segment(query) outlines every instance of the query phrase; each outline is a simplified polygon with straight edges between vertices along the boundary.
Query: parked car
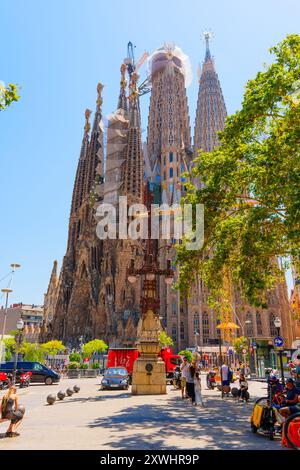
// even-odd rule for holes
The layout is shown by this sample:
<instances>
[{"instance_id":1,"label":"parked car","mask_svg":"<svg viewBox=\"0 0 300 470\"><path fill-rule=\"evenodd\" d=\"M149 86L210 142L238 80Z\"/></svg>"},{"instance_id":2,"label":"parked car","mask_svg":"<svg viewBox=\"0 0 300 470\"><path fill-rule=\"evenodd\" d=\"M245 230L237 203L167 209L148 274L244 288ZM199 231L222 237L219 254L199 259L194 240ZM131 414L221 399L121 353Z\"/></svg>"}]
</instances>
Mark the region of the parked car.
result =
<instances>
[{"instance_id":1,"label":"parked car","mask_svg":"<svg viewBox=\"0 0 300 470\"><path fill-rule=\"evenodd\" d=\"M56 372L43 365L38 362L18 361L17 364L17 381L19 381L20 375L26 373L31 372L31 376L30 383L44 383L47 385L51 385L52 383L59 382L61 376ZM8 362L0 364L0 371L7 373L12 373L14 369L14 362Z\"/></svg>"},{"instance_id":2,"label":"parked car","mask_svg":"<svg viewBox=\"0 0 300 470\"><path fill-rule=\"evenodd\" d=\"M129 375L127 369L123 367L109 367L105 372L101 382L101 387L103 390L106 389L122 389L127 390L129 386Z\"/></svg>"}]
</instances>

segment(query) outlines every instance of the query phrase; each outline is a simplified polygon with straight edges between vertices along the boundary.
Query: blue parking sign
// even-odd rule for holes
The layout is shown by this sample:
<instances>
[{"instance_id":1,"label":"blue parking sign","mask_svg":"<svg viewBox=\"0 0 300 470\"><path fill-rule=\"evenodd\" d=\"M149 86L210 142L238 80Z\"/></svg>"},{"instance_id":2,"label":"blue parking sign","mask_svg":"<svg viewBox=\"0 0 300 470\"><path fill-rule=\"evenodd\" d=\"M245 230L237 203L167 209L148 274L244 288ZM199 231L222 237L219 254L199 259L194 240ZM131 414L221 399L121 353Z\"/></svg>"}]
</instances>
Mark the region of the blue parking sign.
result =
<instances>
[{"instance_id":1,"label":"blue parking sign","mask_svg":"<svg viewBox=\"0 0 300 470\"><path fill-rule=\"evenodd\" d=\"M274 345L277 347L282 347L284 343L284 341L282 337L278 336L276 336L273 341L274 341Z\"/></svg>"}]
</instances>

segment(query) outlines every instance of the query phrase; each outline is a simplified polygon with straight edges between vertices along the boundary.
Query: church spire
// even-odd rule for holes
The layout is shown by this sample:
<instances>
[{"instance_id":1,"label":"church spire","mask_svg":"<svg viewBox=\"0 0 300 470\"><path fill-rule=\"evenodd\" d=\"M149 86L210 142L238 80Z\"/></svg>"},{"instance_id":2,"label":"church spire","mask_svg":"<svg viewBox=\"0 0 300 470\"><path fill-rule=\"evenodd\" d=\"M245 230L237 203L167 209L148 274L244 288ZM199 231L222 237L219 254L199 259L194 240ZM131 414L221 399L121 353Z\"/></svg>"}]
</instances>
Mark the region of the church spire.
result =
<instances>
[{"instance_id":1,"label":"church spire","mask_svg":"<svg viewBox=\"0 0 300 470\"><path fill-rule=\"evenodd\" d=\"M127 68L124 62L121 66L120 70L121 74L120 86L120 90L117 109L123 109L126 113L128 109L127 103L126 90L127 81L126 80L126 72Z\"/></svg>"},{"instance_id":2,"label":"church spire","mask_svg":"<svg viewBox=\"0 0 300 470\"><path fill-rule=\"evenodd\" d=\"M212 33L206 32L204 34L205 44L206 42L206 47L205 62L206 62L212 59L211 56L209 45L209 41Z\"/></svg>"},{"instance_id":3,"label":"church spire","mask_svg":"<svg viewBox=\"0 0 300 470\"><path fill-rule=\"evenodd\" d=\"M103 162L104 158L103 145L103 133L102 110L102 105L103 101L102 96L103 85L100 81L97 86L97 92L96 109L91 136L91 138L87 160L86 165L86 173L84 191L85 195L89 196L96 179L96 174L99 174L101 179L103 178Z\"/></svg>"},{"instance_id":4,"label":"church spire","mask_svg":"<svg viewBox=\"0 0 300 470\"><path fill-rule=\"evenodd\" d=\"M72 215L77 212L82 203L84 196L84 186L86 167L86 161L88 152L89 144L90 119L91 110L87 109L85 111L85 121L83 138L81 148L80 156L78 164L77 169L74 187L72 199L71 214Z\"/></svg>"},{"instance_id":5,"label":"church spire","mask_svg":"<svg viewBox=\"0 0 300 470\"><path fill-rule=\"evenodd\" d=\"M222 92L221 86L215 68L213 59L210 52L209 41L211 37L211 33L206 32L204 35L206 46L205 56L199 81L199 87L194 134L194 144L195 156L200 149L206 152L212 151L215 146L219 144L217 132L224 128L225 120L227 115L225 103Z\"/></svg>"},{"instance_id":6,"label":"church spire","mask_svg":"<svg viewBox=\"0 0 300 470\"><path fill-rule=\"evenodd\" d=\"M125 163L124 186L124 191L126 195L135 199L136 200L141 200L142 196L143 178L143 155L141 137L141 133L139 109L139 97L137 85L138 77L137 73L133 72L131 76L130 86L129 107L129 124L127 146Z\"/></svg>"}]
</instances>

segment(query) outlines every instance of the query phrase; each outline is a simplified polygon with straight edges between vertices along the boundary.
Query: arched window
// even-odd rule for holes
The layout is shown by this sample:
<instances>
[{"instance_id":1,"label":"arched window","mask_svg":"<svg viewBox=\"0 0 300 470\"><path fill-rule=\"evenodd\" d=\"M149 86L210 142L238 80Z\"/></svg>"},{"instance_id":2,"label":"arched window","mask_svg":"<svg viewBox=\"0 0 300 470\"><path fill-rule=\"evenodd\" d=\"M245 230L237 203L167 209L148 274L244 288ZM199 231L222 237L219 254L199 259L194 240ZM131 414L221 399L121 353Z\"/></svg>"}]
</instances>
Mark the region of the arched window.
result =
<instances>
[{"instance_id":1,"label":"arched window","mask_svg":"<svg viewBox=\"0 0 300 470\"><path fill-rule=\"evenodd\" d=\"M277 336L277 330L274 324L275 319L275 315L272 313L270 313L269 316L269 324L270 336Z\"/></svg>"},{"instance_id":2,"label":"arched window","mask_svg":"<svg viewBox=\"0 0 300 470\"><path fill-rule=\"evenodd\" d=\"M260 312L256 312L256 321L257 331L257 335L263 336L262 321Z\"/></svg>"},{"instance_id":3,"label":"arched window","mask_svg":"<svg viewBox=\"0 0 300 470\"><path fill-rule=\"evenodd\" d=\"M199 313L197 312L195 313L194 314L194 320L193 318L194 322L193 320L194 331L197 331L198 333L200 324L199 321Z\"/></svg>"},{"instance_id":4,"label":"arched window","mask_svg":"<svg viewBox=\"0 0 300 470\"><path fill-rule=\"evenodd\" d=\"M170 152L169 155L169 159L170 163L173 162L173 152Z\"/></svg>"},{"instance_id":5,"label":"arched window","mask_svg":"<svg viewBox=\"0 0 300 470\"><path fill-rule=\"evenodd\" d=\"M172 178L173 178L173 168L170 168L169 171L169 177Z\"/></svg>"},{"instance_id":6,"label":"arched window","mask_svg":"<svg viewBox=\"0 0 300 470\"><path fill-rule=\"evenodd\" d=\"M204 312L202 318L203 339L203 344L208 344L208 341L210 333L209 322L209 318L207 312Z\"/></svg>"},{"instance_id":7,"label":"arched window","mask_svg":"<svg viewBox=\"0 0 300 470\"><path fill-rule=\"evenodd\" d=\"M184 340L185 336L184 324L182 321L180 324L180 339L183 340Z\"/></svg>"},{"instance_id":8,"label":"arched window","mask_svg":"<svg viewBox=\"0 0 300 470\"><path fill-rule=\"evenodd\" d=\"M248 312L246 316L246 336L249 337L254 336L253 322L252 313L250 312Z\"/></svg>"},{"instance_id":9,"label":"arched window","mask_svg":"<svg viewBox=\"0 0 300 470\"><path fill-rule=\"evenodd\" d=\"M175 324L173 324L172 329L172 339L175 343L177 340L177 328Z\"/></svg>"}]
</instances>

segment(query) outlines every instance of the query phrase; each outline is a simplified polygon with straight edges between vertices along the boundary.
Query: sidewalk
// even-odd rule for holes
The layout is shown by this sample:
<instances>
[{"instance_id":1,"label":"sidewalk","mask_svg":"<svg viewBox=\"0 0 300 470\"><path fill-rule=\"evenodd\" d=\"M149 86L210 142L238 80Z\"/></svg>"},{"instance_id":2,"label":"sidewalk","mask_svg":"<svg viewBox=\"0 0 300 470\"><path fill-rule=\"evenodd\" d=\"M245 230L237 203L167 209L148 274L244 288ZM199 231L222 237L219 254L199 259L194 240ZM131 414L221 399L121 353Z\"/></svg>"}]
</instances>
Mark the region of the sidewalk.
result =
<instances>
[{"instance_id":1,"label":"sidewalk","mask_svg":"<svg viewBox=\"0 0 300 470\"><path fill-rule=\"evenodd\" d=\"M4 438L3 434L0 435L0 450L27 449L143 449L147 450L168 449L249 449L276 450L282 449L280 440L270 441L265 437L253 434L250 429L249 418L253 409L254 394L263 397L264 393L259 383L250 384L250 392L253 398L250 405L237 404L230 398L221 399L219 391L206 391L203 376L204 409L194 407L181 398L181 391L169 389L168 395L158 396L133 396L127 391L99 391L99 379L64 380L57 386L33 386L29 389L20 392L20 402L26 406L27 414L20 430L22 436L12 439ZM52 406L44 404L47 394L72 386L76 383L80 385L82 391ZM0 432L4 433L7 425L3 422L0 426Z\"/></svg>"}]
</instances>

